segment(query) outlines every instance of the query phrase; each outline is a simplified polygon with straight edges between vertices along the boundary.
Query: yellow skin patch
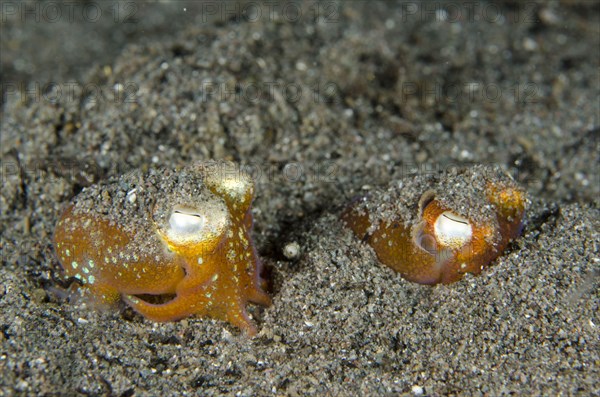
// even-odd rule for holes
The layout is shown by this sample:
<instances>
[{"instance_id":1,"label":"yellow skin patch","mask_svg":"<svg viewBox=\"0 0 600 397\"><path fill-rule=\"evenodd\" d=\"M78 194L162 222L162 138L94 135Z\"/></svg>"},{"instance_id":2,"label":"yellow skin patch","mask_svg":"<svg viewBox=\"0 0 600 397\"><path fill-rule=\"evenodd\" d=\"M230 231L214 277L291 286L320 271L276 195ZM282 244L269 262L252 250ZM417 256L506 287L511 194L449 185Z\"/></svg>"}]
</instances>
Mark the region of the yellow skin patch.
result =
<instances>
[{"instance_id":1,"label":"yellow skin patch","mask_svg":"<svg viewBox=\"0 0 600 397\"><path fill-rule=\"evenodd\" d=\"M411 281L424 284L451 283L458 281L467 273L478 274L505 249L509 242L520 234L525 205L525 193L510 184L488 182L484 197L493 208L497 222L483 224L467 219L439 202L433 194L419 209L418 222L413 225L406 225L401 219L383 220L374 228L367 211L351 208L342 215L342 219L355 234L372 247L380 261L398 272L405 278Z\"/></svg>"},{"instance_id":2,"label":"yellow skin patch","mask_svg":"<svg viewBox=\"0 0 600 397\"><path fill-rule=\"evenodd\" d=\"M166 222L158 223L148 213L141 222L160 247L151 250L139 248L149 241L147 235L126 227L126 217L115 223L99 213L77 210L78 202L69 206L57 224L54 236L54 246L59 260L67 275L78 279L98 303L113 304L121 298L136 311L148 319L161 322L178 320L191 315L207 316L226 321L238 327L251 336L256 335L256 327L246 313L246 303L251 302L266 306L271 305L271 299L260 287L260 263L251 239L252 217L250 209L254 191L254 184L250 177L240 171L234 175L204 175L203 182L210 197L209 207L205 201L172 206ZM135 295L166 295L174 295L173 299L161 304L150 303ZM222 163L212 163L212 172ZM195 170L200 172L202 165Z\"/></svg>"}]
</instances>

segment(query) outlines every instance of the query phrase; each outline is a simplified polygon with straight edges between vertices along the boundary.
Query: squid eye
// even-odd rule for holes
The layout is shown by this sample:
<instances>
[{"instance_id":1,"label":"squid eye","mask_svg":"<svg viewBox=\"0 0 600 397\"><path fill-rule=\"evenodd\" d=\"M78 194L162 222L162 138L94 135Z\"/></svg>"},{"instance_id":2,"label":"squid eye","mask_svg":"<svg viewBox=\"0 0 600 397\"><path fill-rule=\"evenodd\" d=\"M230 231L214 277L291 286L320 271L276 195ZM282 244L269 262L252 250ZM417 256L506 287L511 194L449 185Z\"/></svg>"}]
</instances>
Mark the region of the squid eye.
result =
<instances>
[{"instance_id":1,"label":"squid eye","mask_svg":"<svg viewBox=\"0 0 600 397\"><path fill-rule=\"evenodd\" d=\"M169 216L167 227L160 232L164 237L170 246L184 246L190 244L197 244L206 243L215 239L222 235L229 226L230 221L227 209L224 203L218 201L211 203L203 203L200 209L184 206L177 206L173 208Z\"/></svg>"},{"instance_id":2,"label":"squid eye","mask_svg":"<svg viewBox=\"0 0 600 397\"><path fill-rule=\"evenodd\" d=\"M197 213L190 212L186 212L180 209L174 209L169 219L169 224L172 231L179 234L195 234L201 232L205 226L207 221L205 216L201 214Z\"/></svg>"},{"instance_id":3,"label":"squid eye","mask_svg":"<svg viewBox=\"0 0 600 397\"><path fill-rule=\"evenodd\" d=\"M472 237L472 227L467 219L448 211L444 211L437 219L434 225L434 233L439 244L445 246L452 248L458 248L469 242Z\"/></svg>"}]
</instances>

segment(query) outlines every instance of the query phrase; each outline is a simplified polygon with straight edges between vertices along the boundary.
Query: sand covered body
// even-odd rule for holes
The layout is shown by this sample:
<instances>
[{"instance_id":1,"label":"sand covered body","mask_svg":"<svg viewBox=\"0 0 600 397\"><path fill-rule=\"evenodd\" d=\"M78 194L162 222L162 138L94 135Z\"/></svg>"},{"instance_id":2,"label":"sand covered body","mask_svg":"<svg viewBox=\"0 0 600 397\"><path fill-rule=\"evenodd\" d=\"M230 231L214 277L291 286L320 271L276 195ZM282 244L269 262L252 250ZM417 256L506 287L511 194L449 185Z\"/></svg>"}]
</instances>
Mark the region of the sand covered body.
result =
<instances>
[{"instance_id":1,"label":"sand covered body","mask_svg":"<svg viewBox=\"0 0 600 397\"><path fill-rule=\"evenodd\" d=\"M427 177L416 177L392 181L387 190L377 190L364 197L360 198L343 212L342 219L361 242L365 242L372 247L380 261L400 273L408 280L425 284L448 283L459 281L465 273L478 274L505 250L508 244L521 234L527 199L523 191L501 168L489 166L475 166L462 170L452 170Z\"/></svg>"},{"instance_id":2,"label":"sand covered body","mask_svg":"<svg viewBox=\"0 0 600 397\"><path fill-rule=\"evenodd\" d=\"M504 182L509 178L499 167L490 166L480 166L459 170L453 169L446 172L440 172L435 174L410 176L392 181L387 189L378 189L368 194L356 207L357 211L366 210L369 214L369 221L374 226L385 220L393 220L401 222L409 228L418 222L420 213L419 206L424 194L429 193L442 205L453 209L459 214L479 224L497 223L494 209L484 195L489 182ZM482 194L472 195L472 191L478 191ZM516 187L516 183L510 183Z\"/></svg>"},{"instance_id":3,"label":"sand covered body","mask_svg":"<svg viewBox=\"0 0 600 397\"><path fill-rule=\"evenodd\" d=\"M116 303L120 299L149 320L162 322L179 320L192 315L211 317L228 321L251 335L256 334L256 328L246 313L246 303L250 301L268 306L272 302L261 288L261 264L251 240L252 217L250 210L254 189L252 179L231 163L210 161L196 163L180 170L166 169L151 170L146 175L135 172L83 190L66 209L58 221L53 238L54 249L66 275L81 281L80 295L87 295L88 303L102 306ZM153 295L150 302L139 295ZM137 204L139 194L141 207Z\"/></svg>"},{"instance_id":4,"label":"sand covered body","mask_svg":"<svg viewBox=\"0 0 600 397\"><path fill-rule=\"evenodd\" d=\"M6 92L0 123L3 180L0 195L2 264L0 270L0 395L373 395L425 393L429 395L525 394L530 395L599 395L598 245L600 184L598 180L599 5L592 2L547 2L519 4L512 1L493 4L503 18L463 18L440 20L444 12L409 12L399 3L351 2L316 19L310 3L297 21L265 12L255 20L203 16L201 2L139 5L137 23L115 23L112 14L94 24L82 20L47 23L11 18L2 26L2 82L92 84L102 95L80 88L53 101ZM268 308L248 306L259 333L250 341L225 321L191 318L165 324L148 321L123 304L120 310L97 311L68 301L69 284L52 250L52 233L67 203L91 185L158 168L176 169L206 159L230 159L250 167L256 180L253 239L269 274L273 304ZM523 234L488 270L450 285L426 286L411 283L380 263L370 246L358 243L339 218L351 200L410 177L426 181L441 170L469 168L476 164L497 165L509 172L530 198ZM134 207L128 209L127 193L144 182L133 181L108 192L121 205L112 216L151 207L150 195L140 191ZM469 211L481 204L469 200L479 192L476 180L443 190ZM174 182L157 173L147 189ZM410 207L416 196L410 189L396 201ZM111 212L107 203L95 204L90 195L88 206ZM284 255L292 245L296 254Z\"/></svg>"}]
</instances>

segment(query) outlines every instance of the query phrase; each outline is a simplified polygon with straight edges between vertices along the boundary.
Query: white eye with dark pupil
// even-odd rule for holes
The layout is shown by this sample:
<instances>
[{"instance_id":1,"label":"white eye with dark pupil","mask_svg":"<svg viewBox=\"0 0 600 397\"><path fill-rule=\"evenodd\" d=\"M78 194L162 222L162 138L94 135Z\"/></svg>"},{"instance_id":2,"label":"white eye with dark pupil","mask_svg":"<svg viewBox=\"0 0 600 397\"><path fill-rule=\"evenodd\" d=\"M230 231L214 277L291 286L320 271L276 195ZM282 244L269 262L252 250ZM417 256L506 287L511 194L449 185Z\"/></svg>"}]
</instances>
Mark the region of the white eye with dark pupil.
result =
<instances>
[{"instance_id":1,"label":"white eye with dark pupil","mask_svg":"<svg viewBox=\"0 0 600 397\"><path fill-rule=\"evenodd\" d=\"M472 228L468 220L465 218L448 211L444 211L437 219L434 225L434 230L437 241L442 245L457 248L462 246L471 240L472 236Z\"/></svg>"},{"instance_id":2,"label":"white eye with dark pupil","mask_svg":"<svg viewBox=\"0 0 600 397\"><path fill-rule=\"evenodd\" d=\"M172 208L166 224L163 224L165 229L159 229L159 232L170 246L183 246L207 243L221 237L230 226L230 220L225 203L219 200L213 201L204 201L195 206L177 205Z\"/></svg>"},{"instance_id":3,"label":"white eye with dark pupil","mask_svg":"<svg viewBox=\"0 0 600 397\"><path fill-rule=\"evenodd\" d=\"M202 215L196 213L192 213L180 210L174 210L171 215L169 219L169 224L172 231L178 234L194 234L198 233L202 231L206 224L206 217Z\"/></svg>"}]
</instances>

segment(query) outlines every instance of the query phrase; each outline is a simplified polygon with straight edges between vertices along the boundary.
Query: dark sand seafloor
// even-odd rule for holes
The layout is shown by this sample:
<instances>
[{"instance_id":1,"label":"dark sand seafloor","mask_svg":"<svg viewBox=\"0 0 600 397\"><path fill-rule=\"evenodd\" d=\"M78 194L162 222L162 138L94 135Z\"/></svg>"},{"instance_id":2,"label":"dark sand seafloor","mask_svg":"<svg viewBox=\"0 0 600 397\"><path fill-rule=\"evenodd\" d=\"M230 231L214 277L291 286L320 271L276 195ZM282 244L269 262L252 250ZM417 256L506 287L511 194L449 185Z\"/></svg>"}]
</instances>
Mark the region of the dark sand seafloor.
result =
<instances>
[{"instance_id":1,"label":"dark sand seafloor","mask_svg":"<svg viewBox=\"0 0 600 397\"><path fill-rule=\"evenodd\" d=\"M284 9L282 4L254 5L252 11L232 2L229 13L214 15L199 2L140 3L133 23L112 19L43 22L3 13L1 60L3 85L0 290L0 396L27 395L156 396L161 395L600 395L599 240L600 8L597 2L559 2L523 3L508 1L462 9L459 2L434 3L423 13L416 3L319 3ZM65 204L86 185L133 169L180 165L209 158L225 158L252 165L257 175L254 239L269 275L273 305L268 308L249 307L260 333L250 341L226 322L194 318L172 323L152 323L124 307L100 311L81 302L70 303L66 279L53 252L50 236ZM338 215L354 197L411 175L474 164L495 164L506 168L527 191L529 201L524 232L484 273L444 287L412 284L378 262L373 251L342 226ZM62 93L42 91L49 81ZM12 90L22 84L40 92Z\"/></svg>"}]
</instances>

